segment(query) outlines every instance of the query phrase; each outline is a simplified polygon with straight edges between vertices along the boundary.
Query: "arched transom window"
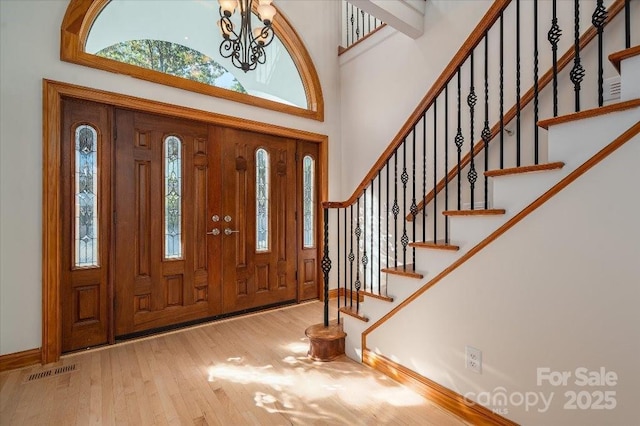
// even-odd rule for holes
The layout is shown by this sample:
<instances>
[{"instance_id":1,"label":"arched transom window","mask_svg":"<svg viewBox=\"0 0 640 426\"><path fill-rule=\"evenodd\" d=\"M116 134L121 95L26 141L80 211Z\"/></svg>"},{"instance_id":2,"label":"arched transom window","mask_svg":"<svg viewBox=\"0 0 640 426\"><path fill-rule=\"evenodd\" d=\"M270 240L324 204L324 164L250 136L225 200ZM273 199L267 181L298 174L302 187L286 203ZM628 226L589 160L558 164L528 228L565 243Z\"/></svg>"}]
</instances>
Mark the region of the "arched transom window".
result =
<instances>
[{"instance_id":1,"label":"arched transom window","mask_svg":"<svg viewBox=\"0 0 640 426\"><path fill-rule=\"evenodd\" d=\"M319 120L323 120L323 102L315 67L294 30L279 12L274 20L275 39L266 49L267 62L246 73L234 67L229 60L220 55L219 48L222 37L218 28L219 10L218 0L71 0L62 27L62 41L61 56L63 60L130 75L155 82ZM259 26L258 18L254 15L255 27ZM79 14L83 24L78 25Z\"/></svg>"}]
</instances>

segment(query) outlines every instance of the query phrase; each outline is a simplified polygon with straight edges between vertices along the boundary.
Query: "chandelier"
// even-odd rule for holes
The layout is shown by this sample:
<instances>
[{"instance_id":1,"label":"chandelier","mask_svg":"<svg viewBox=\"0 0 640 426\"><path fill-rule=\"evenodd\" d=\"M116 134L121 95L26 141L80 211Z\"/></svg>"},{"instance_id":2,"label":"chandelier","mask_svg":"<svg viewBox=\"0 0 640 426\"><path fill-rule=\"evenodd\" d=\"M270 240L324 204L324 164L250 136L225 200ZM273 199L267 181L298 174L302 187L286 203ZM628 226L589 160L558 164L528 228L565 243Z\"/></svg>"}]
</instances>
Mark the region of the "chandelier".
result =
<instances>
[{"instance_id":1,"label":"chandelier","mask_svg":"<svg viewBox=\"0 0 640 426\"><path fill-rule=\"evenodd\" d=\"M234 66L245 72L255 69L258 64L264 64L266 57L264 48L270 44L274 37L272 22L276 12L275 7L271 5L272 0L258 0L257 12L260 19L264 25L252 30L251 20L253 0L218 0L220 7L219 11L220 17L219 26L223 39L220 45L220 53L222 57L231 59ZM238 29L231 20L236 8L239 8L240 21Z\"/></svg>"}]
</instances>

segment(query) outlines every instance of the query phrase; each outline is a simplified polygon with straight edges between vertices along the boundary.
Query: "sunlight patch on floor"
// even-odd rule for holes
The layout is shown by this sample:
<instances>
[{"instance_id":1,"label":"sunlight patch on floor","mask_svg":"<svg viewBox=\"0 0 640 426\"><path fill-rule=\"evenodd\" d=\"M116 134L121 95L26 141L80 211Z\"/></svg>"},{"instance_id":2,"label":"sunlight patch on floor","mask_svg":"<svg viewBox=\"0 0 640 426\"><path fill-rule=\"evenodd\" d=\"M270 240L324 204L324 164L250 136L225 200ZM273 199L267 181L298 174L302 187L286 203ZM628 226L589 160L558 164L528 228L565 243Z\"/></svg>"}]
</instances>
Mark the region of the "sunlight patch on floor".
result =
<instances>
[{"instance_id":1,"label":"sunlight patch on floor","mask_svg":"<svg viewBox=\"0 0 640 426\"><path fill-rule=\"evenodd\" d=\"M295 356L300 351L292 349L293 354L284 357L280 365L271 365L257 366L244 364L237 358L229 358L229 362L212 365L208 368L208 382L216 382L225 381L242 384L254 384L262 387L254 394L254 404L271 412L292 409L297 406L305 406L326 398L336 398L358 409L364 409L384 403L399 407L403 407L424 404L424 399L410 389L399 385L383 376L373 377L364 374L356 369L356 364L349 360L336 361L328 363L314 362L305 357ZM290 347L297 350L298 343L291 343Z\"/></svg>"}]
</instances>

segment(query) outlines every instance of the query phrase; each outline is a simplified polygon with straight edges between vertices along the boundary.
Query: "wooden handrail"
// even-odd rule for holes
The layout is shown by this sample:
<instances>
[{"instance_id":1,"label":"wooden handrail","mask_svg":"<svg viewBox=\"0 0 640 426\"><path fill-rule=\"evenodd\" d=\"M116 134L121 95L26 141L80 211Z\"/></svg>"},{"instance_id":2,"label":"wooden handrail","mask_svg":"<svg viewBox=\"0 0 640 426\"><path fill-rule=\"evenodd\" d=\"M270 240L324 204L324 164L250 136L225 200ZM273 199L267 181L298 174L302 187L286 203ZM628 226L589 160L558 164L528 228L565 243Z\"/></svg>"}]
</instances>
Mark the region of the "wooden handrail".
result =
<instances>
[{"instance_id":1,"label":"wooden handrail","mask_svg":"<svg viewBox=\"0 0 640 426\"><path fill-rule=\"evenodd\" d=\"M353 193L347 200L341 202L323 201L323 208L343 208L352 205L359 197L370 183L384 167L393 155L395 151L403 142L405 138L413 129L422 117L423 112L430 107L466 60L474 49L483 39L486 33L499 18L502 11L510 4L512 0L496 0L489 9L444 70L389 145Z\"/></svg>"},{"instance_id":2,"label":"wooden handrail","mask_svg":"<svg viewBox=\"0 0 640 426\"><path fill-rule=\"evenodd\" d=\"M447 179L443 178L437 184L435 190L433 188L417 206L416 212L420 212L445 186L445 182L451 182L457 175L458 168L457 164L447 173ZM558 73L563 70L566 66L572 62L575 56L575 49L571 45L558 61L557 66ZM580 51L590 43L597 35L597 30L593 25L580 37L579 44ZM624 0L617 0L608 8L608 16L605 22L605 27L624 7ZM538 81L538 92L542 91L553 79L553 70L551 67ZM521 97L520 104L520 110L522 110L535 98L534 87L532 87ZM517 107L515 104L503 117L504 126L516 117L517 111ZM484 142L481 138L474 146L473 155L474 157L480 153L484 148ZM491 129L491 137L489 143L495 139L500 129L500 120ZM460 170L470 163L472 153L467 153L461 160L460 165ZM413 220L413 215L409 214L406 218L409 222Z\"/></svg>"}]
</instances>

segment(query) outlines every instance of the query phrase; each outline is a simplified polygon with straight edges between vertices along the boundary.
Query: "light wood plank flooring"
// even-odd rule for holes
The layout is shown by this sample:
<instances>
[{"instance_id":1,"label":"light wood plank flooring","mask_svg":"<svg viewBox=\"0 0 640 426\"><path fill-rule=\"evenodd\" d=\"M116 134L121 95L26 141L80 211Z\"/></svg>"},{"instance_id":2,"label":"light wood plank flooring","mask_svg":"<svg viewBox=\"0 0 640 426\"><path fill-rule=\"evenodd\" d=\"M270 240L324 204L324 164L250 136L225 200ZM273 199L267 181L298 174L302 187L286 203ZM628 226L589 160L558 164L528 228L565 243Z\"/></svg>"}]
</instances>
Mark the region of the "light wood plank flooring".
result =
<instances>
[{"instance_id":1,"label":"light wood plank flooring","mask_svg":"<svg viewBox=\"0 0 640 426\"><path fill-rule=\"evenodd\" d=\"M4 372L0 377L0 425L86 425L90 424L143 425L160 424L197 425L465 425L462 421L388 378L345 357L330 363L313 362L306 358L308 342L303 333L307 326L322 321L322 306L318 301L207 324L165 334L66 356L57 364ZM26 382L30 374L76 364L77 370Z\"/></svg>"}]
</instances>

